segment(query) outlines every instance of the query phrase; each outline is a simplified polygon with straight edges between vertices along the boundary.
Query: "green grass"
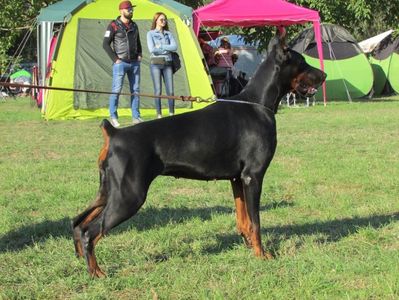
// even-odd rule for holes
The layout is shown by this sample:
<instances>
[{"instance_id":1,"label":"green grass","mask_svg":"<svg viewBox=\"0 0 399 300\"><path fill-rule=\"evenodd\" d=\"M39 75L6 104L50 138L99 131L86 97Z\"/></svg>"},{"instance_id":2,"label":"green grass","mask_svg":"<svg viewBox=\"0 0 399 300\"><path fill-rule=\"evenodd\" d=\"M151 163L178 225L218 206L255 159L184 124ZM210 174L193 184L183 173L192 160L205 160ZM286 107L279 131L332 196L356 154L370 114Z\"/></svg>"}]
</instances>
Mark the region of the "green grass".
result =
<instances>
[{"instance_id":1,"label":"green grass","mask_svg":"<svg viewBox=\"0 0 399 300\"><path fill-rule=\"evenodd\" d=\"M10 99L0 104L1 153L0 158L0 299L261 299L398 299L399 293L399 96L370 102L337 102L308 108L282 109L277 116L279 142L275 157L266 175L261 199L261 220L263 244L277 255L275 260L265 261L255 258L243 244L235 230L234 204L229 182L206 182L160 177L151 186L146 204L135 217L117 228L99 243L97 249L98 262L109 276L101 280L89 279L84 261L75 258L69 224L71 218L84 209L94 197L98 187L97 158L103 142L98 120L45 122L27 99Z\"/></svg>"}]
</instances>

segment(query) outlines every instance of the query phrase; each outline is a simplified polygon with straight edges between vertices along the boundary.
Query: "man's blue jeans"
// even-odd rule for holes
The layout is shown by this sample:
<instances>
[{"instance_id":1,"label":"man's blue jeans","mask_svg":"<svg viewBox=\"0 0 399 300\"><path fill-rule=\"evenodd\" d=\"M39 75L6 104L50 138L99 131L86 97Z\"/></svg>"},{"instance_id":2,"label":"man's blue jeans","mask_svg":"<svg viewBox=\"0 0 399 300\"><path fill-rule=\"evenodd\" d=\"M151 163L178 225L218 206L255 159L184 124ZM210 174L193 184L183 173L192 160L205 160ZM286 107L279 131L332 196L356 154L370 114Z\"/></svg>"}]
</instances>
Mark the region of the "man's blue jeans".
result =
<instances>
[{"instance_id":1,"label":"man's blue jeans","mask_svg":"<svg viewBox=\"0 0 399 300\"><path fill-rule=\"evenodd\" d=\"M140 62L136 61L129 63L125 62L121 62L117 64L113 63L113 73L112 88L112 92L116 93L120 93L122 89L123 85L123 81L126 73L129 81L130 89L130 93L135 93L136 95L131 95L131 101L132 117L136 119L140 117L139 104L139 96L137 95L140 91ZM109 100L109 105L110 117L117 119L118 115L117 111L119 100L119 94L111 94Z\"/></svg>"},{"instance_id":2,"label":"man's blue jeans","mask_svg":"<svg viewBox=\"0 0 399 300\"><path fill-rule=\"evenodd\" d=\"M150 69L153 82L154 90L154 95L162 95L162 77L163 77L165 85L167 95L174 95L173 76L172 65L161 65L151 64ZM162 114L161 107L161 102L160 98L155 98L155 105L158 116ZM169 113L174 114L174 104L175 104L173 99L168 99Z\"/></svg>"}]
</instances>

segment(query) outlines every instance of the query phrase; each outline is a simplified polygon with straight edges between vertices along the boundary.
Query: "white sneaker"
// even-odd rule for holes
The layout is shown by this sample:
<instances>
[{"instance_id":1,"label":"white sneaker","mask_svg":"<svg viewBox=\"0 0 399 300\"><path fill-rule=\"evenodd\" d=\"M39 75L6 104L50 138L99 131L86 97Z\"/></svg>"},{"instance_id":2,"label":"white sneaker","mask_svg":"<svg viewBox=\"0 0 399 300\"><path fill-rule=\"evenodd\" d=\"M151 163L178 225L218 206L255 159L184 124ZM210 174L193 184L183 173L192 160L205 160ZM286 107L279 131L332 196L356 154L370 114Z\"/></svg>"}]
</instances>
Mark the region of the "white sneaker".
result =
<instances>
[{"instance_id":1,"label":"white sneaker","mask_svg":"<svg viewBox=\"0 0 399 300\"><path fill-rule=\"evenodd\" d=\"M132 120L133 124L137 124L143 122L143 118L142 120L139 116L139 118L133 118L133 122Z\"/></svg>"},{"instance_id":2,"label":"white sneaker","mask_svg":"<svg viewBox=\"0 0 399 300\"><path fill-rule=\"evenodd\" d=\"M161 119L162 117L161 113L160 115L159 113L157 116L158 119Z\"/></svg>"},{"instance_id":3,"label":"white sneaker","mask_svg":"<svg viewBox=\"0 0 399 300\"><path fill-rule=\"evenodd\" d=\"M120 127L120 124L117 119L111 118L111 121L110 121L112 125L116 128Z\"/></svg>"},{"instance_id":4,"label":"white sneaker","mask_svg":"<svg viewBox=\"0 0 399 300\"><path fill-rule=\"evenodd\" d=\"M170 112L169 115L170 116L174 116L174 113Z\"/></svg>"}]
</instances>

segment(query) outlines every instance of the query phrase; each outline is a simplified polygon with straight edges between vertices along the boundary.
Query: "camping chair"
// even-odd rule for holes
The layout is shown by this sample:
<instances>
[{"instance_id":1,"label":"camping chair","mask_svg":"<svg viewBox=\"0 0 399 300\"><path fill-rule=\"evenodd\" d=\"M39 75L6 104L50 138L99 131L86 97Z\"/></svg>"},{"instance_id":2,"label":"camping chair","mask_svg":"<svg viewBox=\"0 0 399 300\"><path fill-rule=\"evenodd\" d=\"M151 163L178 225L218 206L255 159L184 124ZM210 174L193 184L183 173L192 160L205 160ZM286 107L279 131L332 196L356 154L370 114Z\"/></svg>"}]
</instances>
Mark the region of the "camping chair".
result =
<instances>
[{"instance_id":1,"label":"camping chair","mask_svg":"<svg viewBox=\"0 0 399 300\"><path fill-rule=\"evenodd\" d=\"M293 102L293 106L296 106L296 94L291 92L286 95L286 102L288 107L291 105L290 100L292 95ZM306 97L306 107L309 107L310 103L310 97ZM312 96L312 106L314 106L316 102L316 100L315 96Z\"/></svg>"},{"instance_id":2,"label":"camping chair","mask_svg":"<svg viewBox=\"0 0 399 300\"><path fill-rule=\"evenodd\" d=\"M230 68L218 67L212 67L210 71L211 77L213 81L216 91L217 96L219 97L228 96L229 94L230 86L229 82L232 75L232 71Z\"/></svg>"}]
</instances>

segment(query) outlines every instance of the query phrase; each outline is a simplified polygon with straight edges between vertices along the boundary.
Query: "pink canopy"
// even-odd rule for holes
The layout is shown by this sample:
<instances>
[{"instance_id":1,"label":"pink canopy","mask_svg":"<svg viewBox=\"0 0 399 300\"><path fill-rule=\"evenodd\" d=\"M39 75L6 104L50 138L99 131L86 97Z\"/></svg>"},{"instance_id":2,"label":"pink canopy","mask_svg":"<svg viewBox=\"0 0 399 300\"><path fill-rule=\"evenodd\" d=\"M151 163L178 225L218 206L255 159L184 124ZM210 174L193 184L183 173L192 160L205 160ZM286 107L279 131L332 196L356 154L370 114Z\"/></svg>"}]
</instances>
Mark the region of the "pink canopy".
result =
<instances>
[{"instance_id":1,"label":"pink canopy","mask_svg":"<svg viewBox=\"0 0 399 300\"><path fill-rule=\"evenodd\" d=\"M294 4L281 0L217 0L207 5L199 8L193 12L193 29L198 36L200 26L236 26L247 27L271 25L278 26L286 26L294 24L301 24L307 22L313 22L321 69L324 70L322 47L320 28L320 19L318 11L313 10L298 6ZM323 85L323 93L324 101L326 104L325 82Z\"/></svg>"}]
</instances>

